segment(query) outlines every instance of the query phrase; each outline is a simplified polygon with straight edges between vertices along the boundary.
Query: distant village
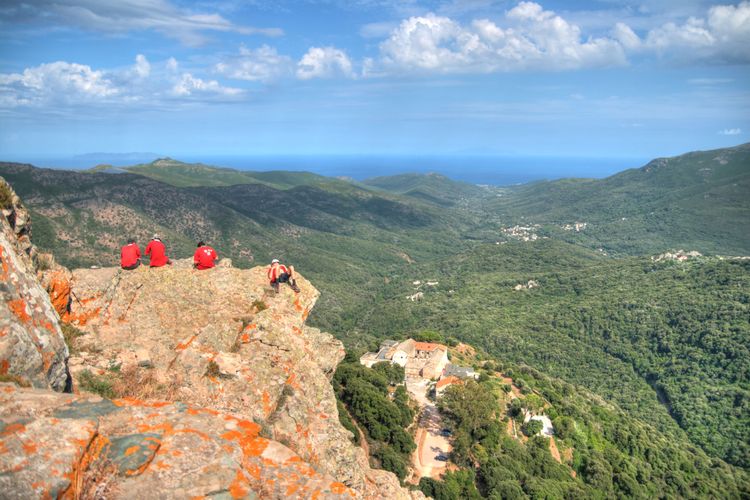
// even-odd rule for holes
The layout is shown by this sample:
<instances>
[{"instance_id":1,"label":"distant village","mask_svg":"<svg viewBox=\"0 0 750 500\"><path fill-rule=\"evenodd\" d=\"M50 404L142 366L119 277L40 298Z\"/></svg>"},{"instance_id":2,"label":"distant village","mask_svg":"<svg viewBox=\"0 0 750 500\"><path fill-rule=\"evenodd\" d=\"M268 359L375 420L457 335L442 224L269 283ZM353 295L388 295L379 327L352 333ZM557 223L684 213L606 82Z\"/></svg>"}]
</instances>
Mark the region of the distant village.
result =
<instances>
[{"instance_id":1,"label":"distant village","mask_svg":"<svg viewBox=\"0 0 750 500\"><path fill-rule=\"evenodd\" d=\"M389 362L403 367L407 378L421 378L429 380L437 380L435 387L435 395L439 398L449 386L458 383L466 379L478 379L478 374L473 368L455 365L449 362L448 355L448 348L444 345L436 343L415 341L411 338L401 342L390 340L383 341L378 352L369 352L360 357L360 364L369 367L381 362Z\"/></svg>"}]
</instances>

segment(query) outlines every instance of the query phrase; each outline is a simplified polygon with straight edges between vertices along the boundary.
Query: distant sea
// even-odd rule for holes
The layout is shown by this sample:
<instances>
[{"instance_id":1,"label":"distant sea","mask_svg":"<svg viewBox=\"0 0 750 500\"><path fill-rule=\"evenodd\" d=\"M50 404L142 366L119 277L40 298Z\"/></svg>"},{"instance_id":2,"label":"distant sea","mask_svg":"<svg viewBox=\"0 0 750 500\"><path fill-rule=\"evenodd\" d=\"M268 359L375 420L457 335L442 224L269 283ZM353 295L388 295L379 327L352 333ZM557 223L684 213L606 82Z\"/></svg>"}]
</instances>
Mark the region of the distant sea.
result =
<instances>
[{"instance_id":1,"label":"distant sea","mask_svg":"<svg viewBox=\"0 0 750 500\"><path fill-rule=\"evenodd\" d=\"M348 156L341 155L321 156L214 156L141 154L114 154L98 153L66 158L28 158L10 160L31 163L39 167L84 169L103 163L121 166L150 162L159 157L168 156L183 162L199 162L214 166L256 171L279 170L308 171L327 176L352 178L356 180L407 173L421 173L436 172L456 180L477 184L510 185L546 179L550 180L569 177L604 178L626 169L641 167L649 161L645 158L544 157L522 156Z\"/></svg>"}]
</instances>

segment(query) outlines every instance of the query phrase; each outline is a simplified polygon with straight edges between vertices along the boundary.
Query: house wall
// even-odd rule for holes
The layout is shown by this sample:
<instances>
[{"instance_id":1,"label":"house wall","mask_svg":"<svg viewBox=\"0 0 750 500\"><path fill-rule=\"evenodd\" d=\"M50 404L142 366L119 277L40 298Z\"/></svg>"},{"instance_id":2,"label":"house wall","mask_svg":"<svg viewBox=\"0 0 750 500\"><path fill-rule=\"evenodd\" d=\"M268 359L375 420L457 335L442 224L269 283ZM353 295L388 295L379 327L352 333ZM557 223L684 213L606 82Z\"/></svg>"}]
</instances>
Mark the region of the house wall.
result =
<instances>
[{"instance_id":1,"label":"house wall","mask_svg":"<svg viewBox=\"0 0 750 500\"><path fill-rule=\"evenodd\" d=\"M391 360L392 362L401 366L404 367L406 366L408 360L408 356L406 352L402 351L399 350L394 353L392 358Z\"/></svg>"}]
</instances>

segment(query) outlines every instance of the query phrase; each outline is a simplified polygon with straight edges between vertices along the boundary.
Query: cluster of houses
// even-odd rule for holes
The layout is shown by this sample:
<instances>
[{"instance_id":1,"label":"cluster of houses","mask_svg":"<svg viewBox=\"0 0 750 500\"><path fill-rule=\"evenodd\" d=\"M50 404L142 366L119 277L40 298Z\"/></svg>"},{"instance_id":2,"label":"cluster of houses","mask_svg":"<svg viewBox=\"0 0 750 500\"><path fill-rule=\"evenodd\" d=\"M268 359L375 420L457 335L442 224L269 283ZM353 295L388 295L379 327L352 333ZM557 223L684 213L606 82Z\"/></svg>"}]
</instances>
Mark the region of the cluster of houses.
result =
<instances>
[{"instance_id":1,"label":"cluster of houses","mask_svg":"<svg viewBox=\"0 0 750 500\"><path fill-rule=\"evenodd\" d=\"M523 241L535 241L539 238L535 231L541 227L538 223L530 226L522 226L518 225L511 227L504 228L501 230L504 235L513 238Z\"/></svg>"},{"instance_id":2,"label":"cluster of houses","mask_svg":"<svg viewBox=\"0 0 750 500\"><path fill-rule=\"evenodd\" d=\"M400 365L404 368L406 377L419 377L432 380L437 380L435 390L438 397L451 385L458 383L466 379L476 379L479 375L472 368L455 365L450 363L448 357L448 348L442 344L427 342L419 342L412 339L408 339L401 342L390 340L383 341L378 352L369 352L360 357L360 363L365 366L370 367L379 362L388 362Z\"/></svg>"}]
</instances>

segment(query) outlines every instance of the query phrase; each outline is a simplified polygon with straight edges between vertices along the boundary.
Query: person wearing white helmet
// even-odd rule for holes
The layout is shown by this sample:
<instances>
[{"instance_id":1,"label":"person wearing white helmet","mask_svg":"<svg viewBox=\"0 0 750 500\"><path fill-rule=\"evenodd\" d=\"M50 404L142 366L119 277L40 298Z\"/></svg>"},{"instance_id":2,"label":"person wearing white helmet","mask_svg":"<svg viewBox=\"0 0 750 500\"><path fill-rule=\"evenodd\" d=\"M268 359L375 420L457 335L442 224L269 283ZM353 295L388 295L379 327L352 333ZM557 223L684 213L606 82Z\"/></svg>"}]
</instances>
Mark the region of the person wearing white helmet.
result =
<instances>
[{"instance_id":1,"label":"person wearing white helmet","mask_svg":"<svg viewBox=\"0 0 750 500\"><path fill-rule=\"evenodd\" d=\"M296 280L293 278L294 274L294 267L292 266L287 267L280 263L278 259L274 258L267 273L268 278L272 287L276 293L279 293L279 283L287 283L297 294L300 291L296 284Z\"/></svg>"}]
</instances>

